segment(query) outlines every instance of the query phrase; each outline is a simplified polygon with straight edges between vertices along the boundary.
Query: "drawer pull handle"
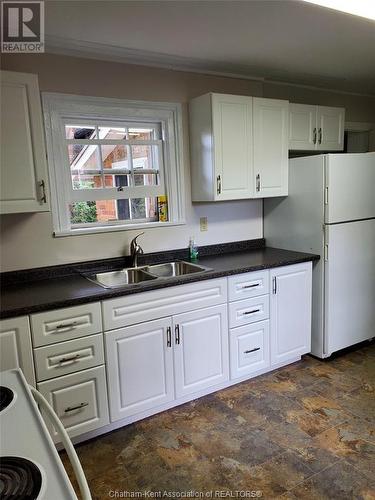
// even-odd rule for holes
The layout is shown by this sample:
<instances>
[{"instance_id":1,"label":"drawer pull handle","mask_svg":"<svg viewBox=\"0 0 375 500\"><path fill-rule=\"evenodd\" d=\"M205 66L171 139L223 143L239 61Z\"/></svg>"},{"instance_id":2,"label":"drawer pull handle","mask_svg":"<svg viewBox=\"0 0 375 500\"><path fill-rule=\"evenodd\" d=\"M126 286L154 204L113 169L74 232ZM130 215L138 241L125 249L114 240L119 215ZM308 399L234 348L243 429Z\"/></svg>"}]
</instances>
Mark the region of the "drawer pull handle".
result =
<instances>
[{"instance_id":1,"label":"drawer pull handle","mask_svg":"<svg viewBox=\"0 0 375 500\"><path fill-rule=\"evenodd\" d=\"M62 358L59 360L59 364L62 364L69 363L73 362L77 360L81 357L81 354L77 354L69 357Z\"/></svg>"},{"instance_id":2,"label":"drawer pull handle","mask_svg":"<svg viewBox=\"0 0 375 500\"><path fill-rule=\"evenodd\" d=\"M88 406L90 404L87 402L83 402L78 405L73 407L68 407L63 411L66 413L73 412L71 411L79 410L83 408Z\"/></svg>"},{"instance_id":3,"label":"drawer pull handle","mask_svg":"<svg viewBox=\"0 0 375 500\"><path fill-rule=\"evenodd\" d=\"M260 347L256 347L258 348L254 348L249 350L244 351L245 355L246 354L258 351L259 349L260 351Z\"/></svg>"},{"instance_id":4,"label":"drawer pull handle","mask_svg":"<svg viewBox=\"0 0 375 500\"><path fill-rule=\"evenodd\" d=\"M246 285L242 286L242 289L247 289L256 287L260 286L260 283L255 283L257 284Z\"/></svg>"},{"instance_id":5,"label":"drawer pull handle","mask_svg":"<svg viewBox=\"0 0 375 500\"><path fill-rule=\"evenodd\" d=\"M256 310L247 311L243 312L243 315L247 315L255 313L260 312L260 309L254 309Z\"/></svg>"},{"instance_id":6,"label":"drawer pull handle","mask_svg":"<svg viewBox=\"0 0 375 500\"><path fill-rule=\"evenodd\" d=\"M56 325L55 329L57 330L61 329L70 328L75 328L77 326L77 322L71 322L73 323L60 324Z\"/></svg>"}]
</instances>

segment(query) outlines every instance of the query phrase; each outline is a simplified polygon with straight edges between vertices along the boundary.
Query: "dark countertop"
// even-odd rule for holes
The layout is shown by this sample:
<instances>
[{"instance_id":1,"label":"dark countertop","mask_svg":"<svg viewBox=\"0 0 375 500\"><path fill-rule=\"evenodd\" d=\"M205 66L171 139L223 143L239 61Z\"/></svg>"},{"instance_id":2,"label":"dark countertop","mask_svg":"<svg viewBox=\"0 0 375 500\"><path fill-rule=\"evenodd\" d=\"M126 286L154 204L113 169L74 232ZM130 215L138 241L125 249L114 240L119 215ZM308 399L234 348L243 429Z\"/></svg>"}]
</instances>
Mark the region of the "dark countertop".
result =
<instances>
[{"instance_id":1,"label":"dark countertop","mask_svg":"<svg viewBox=\"0 0 375 500\"><path fill-rule=\"evenodd\" d=\"M167 279L160 279L116 289L106 289L89 281L79 274L31 281L3 286L1 294L1 303L0 318L9 318L62 307L67 307L156 289L248 272L304 262L318 260L318 255L291 251L268 247L263 247L249 250L206 256L199 259L197 263L213 269L207 272Z\"/></svg>"}]
</instances>

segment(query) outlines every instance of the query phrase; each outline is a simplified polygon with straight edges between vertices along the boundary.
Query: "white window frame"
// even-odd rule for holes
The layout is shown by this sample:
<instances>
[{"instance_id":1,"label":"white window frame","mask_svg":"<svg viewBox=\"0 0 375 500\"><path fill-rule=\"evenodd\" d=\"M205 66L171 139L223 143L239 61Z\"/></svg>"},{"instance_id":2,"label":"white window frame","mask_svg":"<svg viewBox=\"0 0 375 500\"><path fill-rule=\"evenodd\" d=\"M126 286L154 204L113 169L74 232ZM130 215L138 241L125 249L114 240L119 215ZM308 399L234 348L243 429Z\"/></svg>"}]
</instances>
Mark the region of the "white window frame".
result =
<instances>
[{"instance_id":1,"label":"white window frame","mask_svg":"<svg viewBox=\"0 0 375 500\"><path fill-rule=\"evenodd\" d=\"M54 233L55 236L63 236L140 229L185 224L184 184L182 130L182 112L180 103L140 101L95 97L90 97L56 93L42 93L43 110L45 125ZM103 119L107 121L122 122L130 121L160 123L162 132L164 173L164 180L168 204L168 222L140 222L117 221L112 224L91 223L85 227L72 227L70 222L68 205L70 198L71 189L70 185L71 181L66 168L66 156L65 125L68 119L71 123L87 123L91 120L99 121Z\"/></svg>"}]
</instances>

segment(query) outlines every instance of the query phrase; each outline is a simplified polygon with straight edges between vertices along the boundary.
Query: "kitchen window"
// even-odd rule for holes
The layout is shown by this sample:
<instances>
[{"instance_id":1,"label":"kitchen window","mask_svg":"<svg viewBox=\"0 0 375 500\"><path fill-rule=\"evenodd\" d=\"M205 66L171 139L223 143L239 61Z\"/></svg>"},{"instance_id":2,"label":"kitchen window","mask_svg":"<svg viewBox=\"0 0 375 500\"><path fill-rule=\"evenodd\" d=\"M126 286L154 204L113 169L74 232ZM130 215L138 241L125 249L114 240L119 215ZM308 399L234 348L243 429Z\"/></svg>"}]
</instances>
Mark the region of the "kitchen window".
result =
<instances>
[{"instance_id":1,"label":"kitchen window","mask_svg":"<svg viewBox=\"0 0 375 500\"><path fill-rule=\"evenodd\" d=\"M60 236L180 224L184 222L183 191L183 177L181 155L181 113L179 104L145 102L85 97L56 94L44 94L43 98L51 188L51 197L55 235Z\"/></svg>"}]
</instances>

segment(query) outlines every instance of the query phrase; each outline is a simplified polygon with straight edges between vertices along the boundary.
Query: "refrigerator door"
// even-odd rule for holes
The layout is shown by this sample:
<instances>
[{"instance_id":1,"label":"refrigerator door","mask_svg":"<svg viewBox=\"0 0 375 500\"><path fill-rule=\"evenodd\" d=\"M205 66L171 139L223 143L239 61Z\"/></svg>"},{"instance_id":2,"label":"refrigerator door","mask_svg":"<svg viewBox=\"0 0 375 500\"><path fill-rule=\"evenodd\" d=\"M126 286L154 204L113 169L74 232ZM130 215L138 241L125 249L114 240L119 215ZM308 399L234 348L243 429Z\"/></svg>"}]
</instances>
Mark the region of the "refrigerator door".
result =
<instances>
[{"instance_id":1,"label":"refrigerator door","mask_svg":"<svg viewBox=\"0 0 375 500\"><path fill-rule=\"evenodd\" d=\"M373 153L341 154L332 154L326 155L325 166L325 179L326 183L325 192L325 223L335 223L365 219L375 217L375 152Z\"/></svg>"},{"instance_id":2,"label":"refrigerator door","mask_svg":"<svg viewBox=\"0 0 375 500\"><path fill-rule=\"evenodd\" d=\"M325 323L324 340L325 356L329 356L334 352L375 336L375 219L326 226L326 231L328 247L328 258L325 262Z\"/></svg>"}]
</instances>

